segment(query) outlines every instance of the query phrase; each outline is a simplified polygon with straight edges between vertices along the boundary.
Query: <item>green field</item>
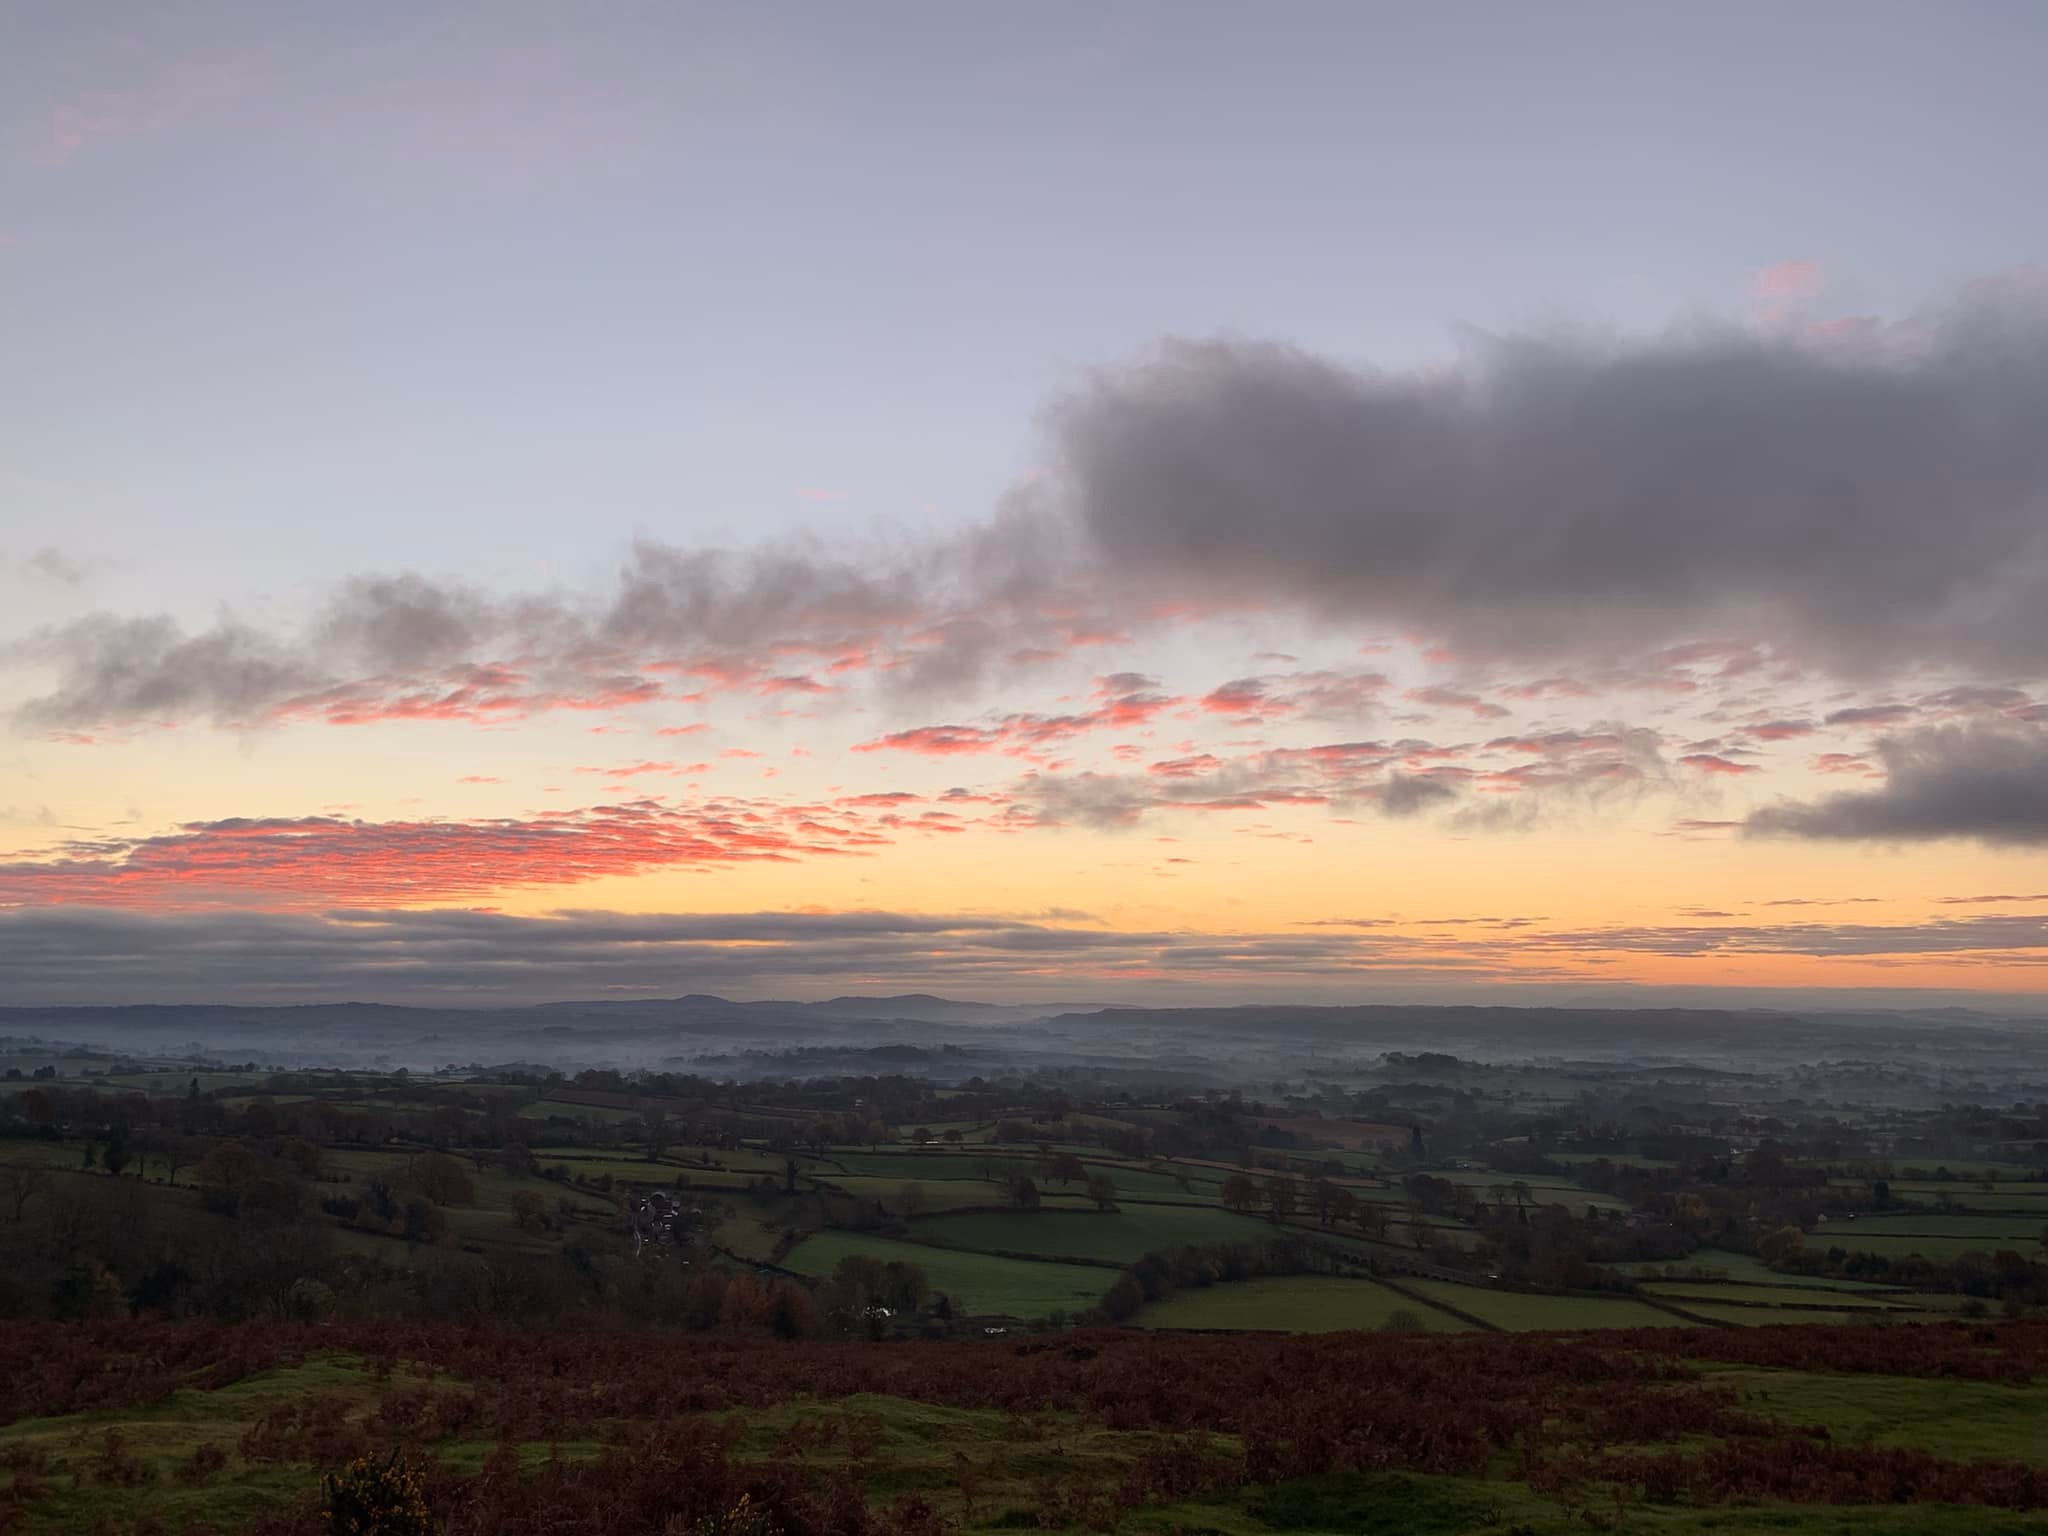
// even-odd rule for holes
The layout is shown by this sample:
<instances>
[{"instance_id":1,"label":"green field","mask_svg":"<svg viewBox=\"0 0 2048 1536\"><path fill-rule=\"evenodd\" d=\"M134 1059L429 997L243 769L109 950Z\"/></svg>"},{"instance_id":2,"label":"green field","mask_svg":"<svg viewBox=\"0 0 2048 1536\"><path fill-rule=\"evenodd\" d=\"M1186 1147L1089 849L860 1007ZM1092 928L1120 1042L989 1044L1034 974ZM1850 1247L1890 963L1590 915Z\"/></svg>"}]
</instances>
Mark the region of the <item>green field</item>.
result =
<instances>
[{"instance_id":1,"label":"green field","mask_svg":"<svg viewBox=\"0 0 2048 1536\"><path fill-rule=\"evenodd\" d=\"M1868 1252L1896 1259L1915 1254L1934 1260L1951 1260L1966 1252L1991 1253L2001 1249L2013 1249L2024 1255L2038 1259L2041 1255L2041 1244L2017 1236L2009 1237L1915 1233L1886 1233L1870 1232L1819 1239L1809 1236L1808 1250L1822 1252L1838 1247L1850 1252Z\"/></svg>"},{"instance_id":2,"label":"green field","mask_svg":"<svg viewBox=\"0 0 2048 1536\"><path fill-rule=\"evenodd\" d=\"M1900 1305L1889 1296L1874 1296L1819 1289L1713 1282L1658 1281L1644 1284L1644 1292L1683 1304L1687 1299L1709 1303L1748 1303L1756 1306L1829 1307L1839 1310L1866 1310L1878 1313Z\"/></svg>"},{"instance_id":3,"label":"green field","mask_svg":"<svg viewBox=\"0 0 2048 1536\"><path fill-rule=\"evenodd\" d=\"M2037 1246L2045 1222L2026 1215L1956 1214L1899 1214L1863 1217L1852 1223L1833 1223L1809 1235L1809 1245L1874 1235L1898 1235L1972 1237L2009 1244L2024 1242Z\"/></svg>"},{"instance_id":4,"label":"green field","mask_svg":"<svg viewBox=\"0 0 2048 1536\"><path fill-rule=\"evenodd\" d=\"M1826 1310L1798 1310L1705 1303L1673 1298L1674 1304L1679 1306L1689 1315L1706 1321L1733 1327L1751 1327L1798 1324L1834 1324L1867 1323L1875 1319L1870 1311ZM1889 1320L1906 1321L1911 1315L1903 1313L1880 1314Z\"/></svg>"},{"instance_id":5,"label":"green field","mask_svg":"<svg viewBox=\"0 0 2048 1536\"><path fill-rule=\"evenodd\" d=\"M1685 1278L1695 1270L1717 1280L1770 1285L1789 1285L1836 1290L1885 1289L1874 1282L1821 1276L1787 1275L1771 1269L1756 1256L1722 1250L1702 1249L1676 1264L1637 1263L1614 1266L1620 1271L1648 1280L1666 1279L1666 1270L1674 1270L1683 1283L1699 1283Z\"/></svg>"},{"instance_id":6,"label":"green field","mask_svg":"<svg viewBox=\"0 0 2048 1536\"><path fill-rule=\"evenodd\" d=\"M1181 1291L1144 1307L1130 1319L1130 1325L1143 1328L1234 1329L1257 1331L1316 1332L1382 1328L1395 1313L1404 1313L1429 1331L1462 1331L1470 1325L1373 1281L1321 1276L1272 1276Z\"/></svg>"},{"instance_id":7,"label":"green field","mask_svg":"<svg viewBox=\"0 0 2048 1536\"><path fill-rule=\"evenodd\" d=\"M783 1261L786 1268L808 1276L830 1275L842 1258L852 1255L916 1264L924 1271L934 1291L946 1294L959 1312L1035 1319L1056 1311L1081 1312L1097 1305L1116 1277L1112 1269L1001 1258L985 1254L945 1250L889 1239L835 1231L814 1233L796 1245Z\"/></svg>"},{"instance_id":8,"label":"green field","mask_svg":"<svg viewBox=\"0 0 2048 1536\"><path fill-rule=\"evenodd\" d=\"M1010 1152L860 1152L835 1150L828 1155L828 1165L817 1169L819 1177L832 1178L836 1168L848 1174L905 1179L985 1179L984 1168L989 1166L1000 1176L1033 1175L1037 1158Z\"/></svg>"},{"instance_id":9,"label":"green field","mask_svg":"<svg viewBox=\"0 0 2048 1536\"><path fill-rule=\"evenodd\" d=\"M1457 1308L1496 1328L1511 1331L1685 1326L1684 1320L1641 1301L1625 1297L1556 1296L1491 1290L1485 1288L1432 1280L1403 1281L1403 1288L1446 1306Z\"/></svg>"},{"instance_id":10,"label":"green field","mask_svg":"<svg viewBox=\"0 0 2048 1536\"><path fill-rule=\"evenodd\" d=\"M2048 1465L2048 1381L2019 1386L1967 1381L1939 1381L1901 1377L1719 1368L1713 1378L1737 1387L1746 1406L1788 1422L1825 1423L1839 1442L1852 1445L1914 1446L1955 1458L2011 1457Z\"/></svg>"},{"instance_id":11,"label":"green field","mask_svg":"<svg viewBox=\"0 0 2048 1536\"><path fill-rule=\"evenodd\" d=\"M1128 1264L1151 1252L1225 1243L1266 1245L1279 1233L1267 1221L1206 1206L1127 1205L1114 1212L1048 1211L1009 1213L979 1213L923 1219L912 1225L917 1240L944 1246L1058 1258L1077 1258Z\"/></svg>"}]
</instances>

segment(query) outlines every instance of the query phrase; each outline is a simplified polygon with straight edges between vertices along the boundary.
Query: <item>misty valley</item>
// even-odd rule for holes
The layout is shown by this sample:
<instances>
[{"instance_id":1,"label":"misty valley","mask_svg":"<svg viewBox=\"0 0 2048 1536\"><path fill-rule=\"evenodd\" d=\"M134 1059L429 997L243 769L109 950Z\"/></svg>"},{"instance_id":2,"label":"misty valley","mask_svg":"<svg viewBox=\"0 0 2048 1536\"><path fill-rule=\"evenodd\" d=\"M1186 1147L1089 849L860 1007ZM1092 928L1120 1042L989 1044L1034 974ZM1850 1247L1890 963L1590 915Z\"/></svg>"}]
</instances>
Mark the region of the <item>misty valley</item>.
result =
<instances>
[{"instance_id":1,"label":"misty valley","mask_svg":"<svg viewBox=\"0 0 2048 1536\"><path fill-rule=\"evenodd\" d=\"M332 1498L407 1498L459 1530L635 1529L642 1507L723 1530L768 1515L788 1529L938 1530L1029 1523L1121 1529L1338 1529L1385 1516L1441 1531L1722 1528L1730 1505L1768 1511L1774 1528L1832 1530L1826 1511L1883 1493L1876 1529L2029 1528L2048 1498L2048 1250L2048 1059L2033 1021L1978 1013L1376 1007L1040 1010L915 996L740 1004L709 996L503 1008L125 1008L0 1010L0 1352L7 1360L0 1494L20 1530L317 1530Z\"/></svg>"}]
</instances>

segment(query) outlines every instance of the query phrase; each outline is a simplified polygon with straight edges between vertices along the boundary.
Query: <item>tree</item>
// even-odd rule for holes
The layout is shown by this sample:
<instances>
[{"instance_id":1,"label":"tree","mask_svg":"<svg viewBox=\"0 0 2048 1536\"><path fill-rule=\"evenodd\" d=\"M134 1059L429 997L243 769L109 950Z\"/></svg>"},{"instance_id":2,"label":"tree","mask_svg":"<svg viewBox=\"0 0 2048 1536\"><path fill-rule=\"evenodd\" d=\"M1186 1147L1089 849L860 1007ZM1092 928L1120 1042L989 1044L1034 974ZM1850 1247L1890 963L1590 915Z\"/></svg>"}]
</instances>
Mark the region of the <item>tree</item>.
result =
<instances>
[{"instance_id":1,"label":"tree","mask_svg":"<svg viewBox=\"0 0 2048 1536\"><path fill-rule=\"evenodd\" d=\"M1259 1202L1260 1197L1258 1189L1251 1179L1242 1174L1234 1174L1223 1183L1221 1190L1221 1200L1227 1209L1243 1212Z\"/></svg>"},{"instance_id":2,"label":"tree","mask_svg":"<svg viewBox=\"0 0 2048 1536\"><path fill-rule=\"evenodd\" d=\"M658 1161L668 1146L671 1133L668 1118L664 1112L655 1107L643 1111L646 1155L647 1161Z\"/></svg>"},{"instance_id":3,"label":"tree","mask_svg":"<svg viewBox=\"0 0 2048 1536\"><path fill-rule=\"evenodd\" d=\"M1048 1176L1064 1186L1086 1178L1086 1167L1077 1156L1071 1153L1061 1153L1054 1157L1049 1164Z\"/></svg>"},{"instance_id":4,"label":"tree","mask_svg":"<svg viewBox=\"0 0 2048 1536\"><path fill-rule=\"evenodd\" d=\"M1297 1196L1293 1179L1283 1176L1277 1176L1267 1181L1264 1193L1271 1220L1278 1222L1290 1218L1296 1212Z\"/></svg>"},{"instance_id":5,"label":"tree","mask_svg":"<svg viewBox=\"0 0 2048 1536\"><path fill-rule=\"evenodd\" d=\"M416 1196L405 1202L401 1235L409 1242L434 1244L440 1242L447 1234L447 1218L440 1208L424 1198Z\"/></svg>"},{"instance_id":6,"label":"tree","mask_svg":"<svg viewBox=\"0 0 2048 1536\"><path fill-rule=\"evenodd\" d=\"M214 1144L194 1168L194 1179L200 1188L203 1202L211 1208L233 1214L239 1209L244 1193L261 1174L261 1160L238 1141L224 1140Z\"/></svg>"},{"instance_id":7,"label":"tree","mask_svg":"<svg viewBox=\"0 0 2048 1536\"><path fill-rule=\"evenodd\" d=\"M102 1163L110 1175L118 1176L132 1159L124 1130L118 1126L112 1131L102 1157Z\"/></svg>"},{"instance_id":8,"label":"tree","mask_svg":"<svg viewBox=\"0 0 2048 1536\"><path fill-rule=\"evenodd\" d=\"M1106 1174L1098 1173L1088 1180L1088 1193L1099 1211L1112 1211L1116 1209L1117 1188L1113 1180Z\"/></svg>"},{"instance_id":9,"label":"tree","mask_svg":"<svg viewBox=\"0 0 2048 1536\"><path fill-rule=\"evenodd\" d=\"M1310 1186L1310 1201L1312 1210L1319 1224L1327 1228L1335 1223L1344 1191L1326 1178L1317 1178Z\"/></svg>"},{"instance_id":10,"label":"tree","mask_svg":"<svg viewBox=\"0 0 2048 1536\"><path fill-rule=\"evenodd\" d=\"M408 1181L422 1196L439 1206L467 1206L475 1200L475 1185L469 1173L455 1158L440 1152L427 1152L414 1158L408 1169Z\"/></svg>"},{"instance_id":11,"label":"tree","mask_svg":"<svg viewBox=\"0 0 2048 1536\"><path fill-rule=\"evenodd\" d=\"M1756 1253L1768 1263L1775 1264L1803 1251L1805 1244L1804 1233L1798 1226L1787 1224L1758 1238L1756 1242Z\"/></svg>"},{"instance_id":12,"label":"tree","mask_svg":"<svg viewBox=\"0 0 2048 1536\"><path fill-rule=\"evenodd\" d=\"M283 1149L283 1155L300 1177L311 1180L318 1176L321 1166L321 1152L318 1146L307 1140L297 1137L286 1140Z\"/></svg>"},{"instance_id":13,"label":"tree","mask_svg":"<svg viewBox=\"0 0 2048 1536\"><path fill-rule=\"evenodd\" d=\"M381 1175L373 1175L365 1182L365 1200L371 1212L379 1224L387 1226L396 1218L399 1208L395 1186L389 1178Z\"/></svg>"},{"instance_id":14,"label":"tree","mask_svg":"<svg viewBox=\"0 0 2048 1536\"><path fill-rule=\"evenodd\" d=\"M926 1191L921 1183L914 1181L904 1186L899 1197L900 1214L907 1219L915 1218L924 1208L926 1203Z\"/></svg>"},{"instance_id":15,"label":"tree","mask_svg":"<svg viewBox=\"0 0 2048 1536\"><path fill-rule=\"evenodd\" d=\"M1022 1210L1037 1210L1041 1202L1040 1193L1036 1184L1030 1177L1021 1174L1010 1180L1007 1189L1007 1196L1011 1204Z\"/></svg>"},{"instance_id":16,"label":"tree","mask_svg":"<svg viewBox=\"0 0 2048 1536\"><path fill-rule=\"evenodd\" d=\"M516 1224L522 1231L543 1232L546 1228L545 1202L537 1192L525 1188L512 1193L509 1204Z\"/></svg>"},{"instance_id":17,"label":"tree","mask_svg":"<svg viewBox=\"0 0 2048 1536\"><path fill-rule=\"evenodd\" d=\"M19 1223L23 1218L28 1203L44 1192L51 1181L47 1168L34 1164L0 1164L0 1199L6 1200L12 1222Z\"/></svg>"}]
</instances>

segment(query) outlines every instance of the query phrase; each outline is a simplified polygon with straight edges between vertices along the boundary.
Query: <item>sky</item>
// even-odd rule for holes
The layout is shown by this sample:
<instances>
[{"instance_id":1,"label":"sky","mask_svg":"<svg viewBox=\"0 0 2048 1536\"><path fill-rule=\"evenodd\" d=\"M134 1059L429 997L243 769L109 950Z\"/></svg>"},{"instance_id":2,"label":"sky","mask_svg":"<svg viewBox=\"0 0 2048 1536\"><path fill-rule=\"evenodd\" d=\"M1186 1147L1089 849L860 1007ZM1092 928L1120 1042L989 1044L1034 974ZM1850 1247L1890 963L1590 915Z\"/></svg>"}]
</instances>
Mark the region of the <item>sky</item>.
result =
<instances>
[{"instance_id":1,"label":"sky","mask_svg":"<svg viewBox=\"0 0 2048 1536\"><path fill-rule=\"evenodd\" d=\"M0 1003L419 1001L926 991L1024 1003L1881 997L2048 1008L2048 205L2038 194L2048 17L2037 5L785 5L0 1Z\"/></svg>"}]
</instances>

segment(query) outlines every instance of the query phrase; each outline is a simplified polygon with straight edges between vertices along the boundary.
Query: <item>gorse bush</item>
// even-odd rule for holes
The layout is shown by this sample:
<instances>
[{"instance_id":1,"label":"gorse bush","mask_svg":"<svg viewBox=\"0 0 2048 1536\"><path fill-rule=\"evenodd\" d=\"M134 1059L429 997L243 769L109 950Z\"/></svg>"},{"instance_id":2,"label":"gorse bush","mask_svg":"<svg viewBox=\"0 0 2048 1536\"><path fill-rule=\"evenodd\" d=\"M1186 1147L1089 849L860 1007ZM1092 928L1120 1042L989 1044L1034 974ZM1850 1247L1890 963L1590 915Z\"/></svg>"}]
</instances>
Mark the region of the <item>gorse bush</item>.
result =
<instances>
[{"instance_id":1,"label":"gorse bush","mask_svg":"<svg viewBox=\"0 0 2048 1536\"><path fill-rule=\"evenodd\" d=\"M684 1536L780 1536L780 1527L769 1513L755 1506L750 1494L742 1493L736 1502L719 1514L698 1519L683 1529Z\"/></svg>"},{"instance_id":2,"label":"gorse bush","mask_svg":"<svg viewBox=\"0 0 2048 1536\"><path fill-rule=\"evenodd\" d=\"M431 1536L435 1528L419 1477L396 1452L381 1459L360 1458L323 1478L322 1528L329 1536Z\"/></svg>"}]
</instances>

